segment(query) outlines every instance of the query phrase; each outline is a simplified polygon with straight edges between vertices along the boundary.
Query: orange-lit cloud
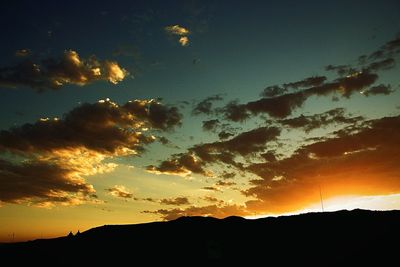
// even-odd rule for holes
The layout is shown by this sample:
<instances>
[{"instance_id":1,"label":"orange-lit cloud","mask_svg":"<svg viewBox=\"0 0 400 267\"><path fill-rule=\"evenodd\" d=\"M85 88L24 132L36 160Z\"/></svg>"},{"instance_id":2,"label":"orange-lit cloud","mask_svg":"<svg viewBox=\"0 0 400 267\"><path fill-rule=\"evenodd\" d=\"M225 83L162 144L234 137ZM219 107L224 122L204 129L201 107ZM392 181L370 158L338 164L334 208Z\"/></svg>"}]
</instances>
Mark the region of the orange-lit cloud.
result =
<instances>
[{"instance_id":1,"label":"orange-lit cloud","mask_svg":"<svg viewBox=\"0 0 400 267\"><path fill-rule=\"evenodd\" d=\"M319 200L319 194L318 187L321 186L325 198L343 195L384 195L399 192L400 188L399 165L400 155L397 148L400 141L400 116L395 117L388 117L367 122L357 130L351 129L337 131L336 136L301 147L291 156L274 162L256 163L247 166L247 170L256 174L262 179L252 180L252 187L243 192L249 196L255 196L257 200L247 202L248 208L265 212L280 212L299 209Z\"/></svg>"},{"instance_id":2,"label":"orange-lit cloud","mask_svg":"<svg viewBox=\"0 0 400 267\"><path fill-rule=\"evenodd\" d=\"M153 142L156 138L151 134L152 130L162 131L171 129L180 125L181 115L175 107L169 107L153 100L138 100L130 101L121 106L107 99L91 104L83 104L66 113L62 118L49 119L45 118L39 120L35 123L0 131L0 150L3 168L0 173L0 187L11 192L4 194L0 194L0 202L32 202L47 206L52 203L64 203L79 204L85 202L85 196L94 196L95 189L90 185L86 183L85 178L92 175L110 172L116 168L117 164L104 161L116 157L141 154L144 150L144 146ZM15 159L8 159L11 154ZM120 197L124 191L119 190ZM117 187L113 189L123 189Z\"/></svg>"},{"instance_id":3,"label":"orange-lit cloud","mask_svg":"<svg viewBox=\"0 0 400 267\"><path fill-rule=\"evenodd\" d=\"M186 46L189 44L189 40L188 36L190 33L191 32L187 29L179 25L170 25L172 26L167 26L164 28L167 33L171 35L174 35L179 36L178 42L182 45L180 46Z\"/></svg>"},{"instance_id":4,"label":"orange-lit cloud","mask_svg":"<svg viewBox=\"0 0 400 267\"><path fill-rule=\"evenodd\" d=\"M236 205L232 205L226 204L228 205L220 205L198 206L200 207L195 206L191 206L187 208L183 209L178 208L170 209L161 209L154 211L143 211L143 213L157 214L161 216L165 220L172 220L178 218L182 216L210 216L218 218L223 218L234 215L241 216L251 215L244 206Z\"/></svg>"},{"instance_id":5,"label":"orange-lit cloud","mask_svg":"<svg viewBox=\"0 0 400 267\"><path fill-rule=\"evenodd\" d=\"M166 26L165 29L168 33L180 36L184 36L189 34L190 32L189 30L179 25L173 25L169 26Z\"/></svg>"},{"instance_id":6,"label":"orange-lit cloud","mask_svg":"<svg viewBox=\"0 0 400 267\"><path fill-rule=\"evenodd\" d=\"M41 61L41 63L36 63L30 60L26 60L13 67L6 67L0 68L0 84L5 86L14 87L23 86L30 87L36 90L40 91L48 89L58 89L63 86L68 84L72 84L82 86L97 81L105 80L115 84L125 79L128 73L125 69L119 66L117 62L109 61L100 61L94 56L85 59L81 59L77 52L72 50L67 50L59 59L49 58Z\"/></svg>"},{"instance_id":7,"label":"orange-lit cloud","mask_svg":"<svg viewBox=\"0 0 400 267\"><path fill-rule=\"evenodd\" d=\"M114 187L106 189L105 190L109 192L111 196L122 198L132 198L133 196L133 195L125 186L121 185L115 185Z\"/></svg>"}]
</instances>

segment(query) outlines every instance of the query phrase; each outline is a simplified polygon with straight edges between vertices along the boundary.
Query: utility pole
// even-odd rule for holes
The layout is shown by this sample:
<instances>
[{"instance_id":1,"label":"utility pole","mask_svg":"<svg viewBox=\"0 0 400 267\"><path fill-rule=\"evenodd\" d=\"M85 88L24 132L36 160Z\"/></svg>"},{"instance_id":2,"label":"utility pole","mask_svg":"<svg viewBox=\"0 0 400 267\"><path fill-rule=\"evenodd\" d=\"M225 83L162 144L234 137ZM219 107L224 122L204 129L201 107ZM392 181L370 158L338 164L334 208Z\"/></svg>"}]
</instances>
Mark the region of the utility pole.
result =
<instances>
[{"instance_id":1,"label":"utility pole","mask_svg":"<svg viewBox=\"0 0 400 267\"><path fill-rule=\"evenodd\" d=\"M319 184L319 188L320 198L321 204L322 212L324 212L324 208L322 196L321 187Z\"/></svg>"}]
</instances>

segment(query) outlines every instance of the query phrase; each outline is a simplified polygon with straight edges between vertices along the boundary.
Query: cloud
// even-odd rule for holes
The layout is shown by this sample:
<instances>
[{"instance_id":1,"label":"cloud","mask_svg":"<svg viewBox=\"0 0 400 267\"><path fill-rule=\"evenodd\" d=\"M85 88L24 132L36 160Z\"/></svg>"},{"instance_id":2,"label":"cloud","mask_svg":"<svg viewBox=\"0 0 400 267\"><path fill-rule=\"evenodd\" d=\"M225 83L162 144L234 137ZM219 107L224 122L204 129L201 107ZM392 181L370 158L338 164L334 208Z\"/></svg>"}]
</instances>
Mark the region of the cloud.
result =
<instances>
[{"instance_id":1,"label":"cloud","mask_svg":"<svg viewBox=\"0 0 400 267\"><path fill-rule=\"evenodd\" d=\"M205 114L206 115L211 115L213 112L213 102L224 100L223 99L221 95L213 95L202 100L196 104L192 111L192 114L195 115Z\"/></svg>"},{"instance_id":2,"label":"cloud","mask_svg":"<svg viewBox=\"0 0 400 267\"><path fill-rule=\"evenodd\" d=\"M179 38L179 42L182 46L186 46L189 45L189 38L187 36L183 36Z\"/></svg>"},{"instance_id":3,"label":"cloud","mask_svg":"<svg viewBox=\"0 0 400 267\"><path fill-rule=\"evenodd\" d=\"M168 205L177 205L175 206L184 205L189 205L190 203L187 197L178 197L174 198L166 199L161 199L160 202L161 204Z\"/></svg>"},{"instance_id":4,"label":"cloud","mask_svg":"<svg viewBox=\"0 0 400 267\"><path fill-rule=\"evenodd\" d=\"M28 49L18 49L20 50L16 50L15 55L17 57L25 57L30 55L31 53L32 52Z\"/></svg>"},{"instance_id":5,"label":"cloud","mask_svg":"<svg viewBox=\"0 0 400 267\"><path fill-rule=\"evenodd\" d=\"M185 154L181 152L180 154L176 154L172 156L169 160L165 160L161 162L158 166L150 165L146 167L146 170L151 173L157 174L178 175L182 176L186 176L192 173L202 174L208 177L208 173L203 167L204 164L194 155L190 153Z\"/></svg>"},{"instance_id":6,"label":"cloud","mask_svg":"<svg viewBox=\"0 0 400 267\"><path fill-rule=\"evenodd\" d=\"M180 46L186 46L189 44L189 40L188 36L190 33L191 32L187 29L179 25L170 25L172 26L167 26L164 28L167 33L171 35L174 35L179 36L178 42L182 45Z\"/></svg>"},{"instance_id":7,"label":"cloud","mask_svg":"<svg viewBox=\"0 0 400 267\"><path fill-rule=\"evenodd\" d=\"M82 194L87 191L70 192L64 184L86 185L84 177L113 171L118 164L105 161L110 158L139 154L143 152L146 145L153 142L155 138L151 132L156 131L168 131L180 124L181 116L175 108L165 106L153 100L139 100L129 101L121 106L107 99L91 104L83 104L73 109L60 118L43 118L34 123L29 123L6 130L0 131L0 156L16 158L12 163L2 162L10 171L3 173L0 186L6 188L15 181L15 190L20 192L19 199L2 199L2 201L43 202L50 201L48 195L53 192L52 187L56 196L66 195L70 198L64 198L67 203L71 202L74 193L80 204L83 200ZM50 193L36 193L35 189L41 190L42 184L47 182ZM34 179L30 177L40 170L42 178ZM23 187L24 183L31 185L28 190ZM18 176L21 181L17 181L13 176ZM13 175L12 170L18 173ZM48 171L49 175L44 174Z\"/></svg>"},{"instance_id":8,"label":"cloud","mask_svg":"<svg viewBox=\"0 0 400 267\"><path fill-rule=\"evenodd\" d=\"M220 180L214 185L219 186L229 186L236 185L236 184L235 182L231 182L222 180Z\"/></svg>"},{"instance_id":9,"label":"cloud","mask_svg":"<svg viewBox=\"0 0 400 267\"><path fill-rule=\"evenodd\" d=\"M239 216L243 216L250 215L244 206L236 205L211 205L199 207L193 206L183 209L176 208L174 209L161 209L154 211L143 211L143 213L147 213L156 214L160 215L163 220L173 220L183 216L210 216L218 218L223 218L234 215Z\"/></svg>"},{"instance_id":10,"label":"cloud","mask_svg":"<svg viewBox=\"0 0 400 267\"><path fill-rule=\"evenodd\" d=\"M166 26L165 29L166 32L174 35L183 36L190 34L190 31L187 29L179 25L173 25L169 26Z\"/></svg>"},{"instance_id":11,"label":"cloud","mask_svg":"<svg viewBox=\"0 0 400 267\"><path fill-rule=\"evenodd\" d=\"M363 94L366 96L373 95L377 95L379 94L388 95L395 91L391 89L391 85L389 83L388 85L380 84L381 85L374 86L367 89L361 92Z\"/></svg>"},{"instance_id":12,"label":"cloud","mask_svg":"<svg viewBox=\"0 0 400 267\"><path fill-rule=\"evenodd\" d=\"M379 49L364 57L365 58L369 60L376 60L388 58L392 57L400 52L400 37L398 37L388 42L379 48Z\"/></svg>"},{"instance_id":13,"label":"cloud","mask_svg":"<svg viewBox=\"0 0 400 267\"><path fill-rule=\"evenodd\" d=\"M290 115L296 109L302 107L305 101L312 96L322 96L337 92L343 97L349 98L354 92L358 92L371 85L378 79L378 75L374 73L358 71L360 72L344 77L337 78L336 80L312 87L296 92L280 95L273 97L263 98L243 104L239 104L236 100L229 103L223 108L219 109L219 113L222 113L226 119L237 122L241 122L253 116L266 113L273 118L284 118ZM306 79L300 82L307 81Z\"/></svg>"},{"instance_id":14,"label":"cloud","mask_svg":"<svg viewBox=\"0 0 400 267\"><path fill-rule=\"evenodd\" d=\"M261 97L268 98L274 97L280 95L281 95L287 92L287 89L279 86L277 85L273 85L275 86L269 86L264 89L260 94Z\"/></svg>"},{"instance_id":15,"label":"cloud","mask_svg":"<svg viewBox=\"0 0 400 267\"><path fill-rule=\"evenodd\" d=\"M345 115L345 110L342 108L336 108L323 113L307 116L301 115L298 117L287 119L282 120L278 120L278 122L285 126L288 126L292 128L303 128L307 132L312 131L310 130L318 129L324 126L335 123L338 124L354 124L364 119L360 116L356 117L350 117Z\"/></svg>"},{"instance_id":16,"label":"cloud","mask_svg":"<svg viewBox=\"0 0 400 267\"><path fill-rule=\"evenodd\" d=\"M316 86L318 86L322 84L326 81L327 78L324 76L312 76L299 81L287 83L283 84L283 87L286 88L291 88L295 89L311 87Z\"/></svg>"},{"instance_id":17,"label":"cloud","mask_svg":"<svg viewBox=\"0 0 400 267\"><path fill-rule=\"evenodd\" d=\"M128 72L119 66L117 62L109 61L100 61L94 56L87 59L81 59L76 51L69 50L64 52L63 56L57 59L51 58L45 59L40 63L36 63L29 60L25 60L13 67L6 67L0 68L0 85L10 87L20 87L18 86L30 87L38 91L42 91L48 89L56 90L65 85L71 84L81 86L89 84L96 81L108 81L115 84L127 78Z\"/></svg>"},{"instance_id":18,"label":"cloud","mask_svg":"<svg viewBox=\"0 0 400 267\"><path fill-rule=\"evenodd\" d=\"M387 70L391 69L395 67L395 60L392 58L388 58L380 61L370 63L365 69L369 71L375 71Z\"/></svg>"},{"instance_id":19,"label":"cloud","mask_svg":"<svg viewBox=\"0 0 400 267\"><path fill-rule=\"evenodd\" d=\"M357 72L358 71L349 65L327 65L326 67L325 65L325 70L328 71L333 71L337 73L337 75L342 76L350 75Z\"/></svg>"},{"instance_id":20,"label":"cloud","mask_svg":"<svg viewBox=\"0 0 400 267\"><path fill-rule=\"evenodd\" d=\"M0 202L17 203L27 202L46 207L50 207L52 203L59 203L65 205L71 205L89 201L94 195L95 191L92 185L87 183L73 172L61 166L43 161L25 161L19 164L2 159L0 159Z\"/></svg>"},{"instance_id":21,"label":"cloud","mask_svg":"<svg viewBox=\"0 0 400 267\"><path fill-rule=\"evenodd\" d=\"M125 186L121 185L115 185L114 187L106 189L105 190L109 192L112 196L120 198L132 198L133 196L133 194L129 192L129 191Z\"/></svg>"},{"instance_id":22,"label":"cloud","mask_svg":"<svg viewBox=\"0 0 400 267\"><path fill-rule=\"evenodd\" d=\"M400 191L400 182L399 177L400 169L399 165L400 155L397 148L400 141L400 116L394 116L368 121L357 127L352 127L337 131L335 136L318 141L301 147L290 156L273 162L255 163L247 166L247 170L258 175L261 179L251 181L252 187L243 192L248 196L255 196L257 200L248 202L247 205L250 210L256 210L264 212L280 212L300 209L319 201L319 194L318 185L322 187L323 197L327 199L331 197L343 195L376 195L389 194Z\"/></svg>"},{"instance_id":23,"label":"cloud","mask_svg":"<svg viewBox=\"0 0 400 267\"><path fill-rule=\"evenodd\" d=\"M109 100L102 100L93 104L83 104L66 113L63 118L42 119L33 124L28 123L22 126L0 131L0 150L7 150L11 152L29 153L39 151L53 151L59 149L83 148L101 153L113 155L133 154L138 153L143 150L142 144L147 144L154 141L154 137L150 135L146 135L142 128L153 128L163 130L171 129L180 124L181 116L176 108L172 107L167 107L159 103L152 100L138 100L130 101L121 106Z\"/></svg>"},{"instance_id":24,"label":"cloud","mask_svg":"<svg viewBox=\"0 0 400 267\"><path fill-rule=\"evenodd\" d=\"M202 200L204 200L211 203L219 203L217 204L221 205L225 202L222 200L220 200L214 197L210 196L206 196L202 198L204 199Z\"/></svg>"},{"instance_id":25,"label":"cloud","mask_svg":"<svg viewBox=\"0 0 400 267\"><path fill-rule=\"evenodd\" d=\"M221 191L218 187L214 186L205 186L207 187L202 187L203 190L212 191L221 192Z\"/></svg>"},{"instance_id":26,"label":"cloud","mask_svg":"<svg viewBox=\"0 0 400 267\"><path fill-rule=\"evenodd\" d=\"M211 143L199 144L192 147L185 153L173 155L170 159L163 161L157 166L151 165L146 168L151 173L177 175L185 176L194 173L201 174L207 176L212 174L203 168L208 164L213 164L218 162L227 164L241 169L242 164L235 161L236 156L248 157L253 154L264 150L266 143L276 140L280 133L280 129L276 127L260 127L240 134L226 141L219 141Z\"/></svg>"},{"instance_id":27,"label":"cloud","mask_svg":"<svg viewBox=\"0 0 400 267\"><path fill-rule=\"evenodd\" d=\"M234 134L226 131L222 131L219 133L218 134L219 139L224 140L225 140L233 136L234 136Z\"/></svg>"},{"instance_id":28,"label":"cloud","mask_svg":"<svg viewBox=\"0 0 400 267\"><path fill-rule=\"evenodd\" d=\"M203 123L202 127L204 131L215 131L215 130L219 124L221 122L217 119L212 119L214 120L209 120L201 122Z\"/></svg>"}]
</instances>

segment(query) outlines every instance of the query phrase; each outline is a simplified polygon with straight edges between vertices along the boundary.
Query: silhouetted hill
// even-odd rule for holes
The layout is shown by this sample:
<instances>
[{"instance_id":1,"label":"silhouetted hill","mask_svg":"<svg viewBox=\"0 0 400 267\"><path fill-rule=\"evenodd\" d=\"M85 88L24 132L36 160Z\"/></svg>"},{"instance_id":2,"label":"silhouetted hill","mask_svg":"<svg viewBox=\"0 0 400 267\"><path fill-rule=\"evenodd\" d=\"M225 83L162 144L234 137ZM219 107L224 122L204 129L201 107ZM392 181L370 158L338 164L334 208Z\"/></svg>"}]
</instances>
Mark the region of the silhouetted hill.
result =
<instances>
[{"instance_id":1,"label":"silhouetted hill","mask_svg":"<svg viewBox=\"0 0 400 267\"><path fill-rule=\"evenodd\" d=\"M91 266L108 263L114 264L139 265L139 260L144 260L146 266L156 263L191 265L206 261L237 262L258 262L263 265L271 265L288 263L301 265L336 266L340 264L375 264L379 266L386 263L398 263L398 242L400 238L400 211L375 211L355 210L326 213L312 213L294 216L272 217L254 220L249 220L234 216L223 219L217 219L209 217L182 217L173 221L130 225L107 225L91 229L76 236L0 245L0 258L17 264L21 262L60 265L80 265L87 264Z\"/></svg>"}]
</instances>

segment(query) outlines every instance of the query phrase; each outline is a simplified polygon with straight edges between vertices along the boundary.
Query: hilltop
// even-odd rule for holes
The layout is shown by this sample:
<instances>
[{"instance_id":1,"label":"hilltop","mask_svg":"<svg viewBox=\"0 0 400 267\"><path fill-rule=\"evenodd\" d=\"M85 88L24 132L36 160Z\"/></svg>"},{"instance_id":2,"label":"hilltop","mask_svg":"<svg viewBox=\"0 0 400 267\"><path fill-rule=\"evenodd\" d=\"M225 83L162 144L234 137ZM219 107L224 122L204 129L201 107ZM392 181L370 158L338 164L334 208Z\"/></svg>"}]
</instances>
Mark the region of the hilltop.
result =
<instances>
[{"instance_id":1,"label":"hilltop","mask_svg":"<svg viewBox=\"0 0 400 267\"><path fill-rule=\"evenodd\" d=\"M114 264L136 264L143 259L147 265L158 262L180 264L210 261L237 262L241 261L266 263L277 262L282 263L317 265L325 266L347 263L357 264L369 263L381 264L397 260L397 243L400 239L400 211L376 211L355 210L319 213L313 213L291 216L273 217L251 220L238 217L230 217L223 219L208 217L184 217L168 222L158 222L130 225L107 225L90 229L75 236L0 245L0 254L2 259L14 262L45 263L55 263L63 265L103 264L107 262Z\"/></svg>"}]
</instances>

